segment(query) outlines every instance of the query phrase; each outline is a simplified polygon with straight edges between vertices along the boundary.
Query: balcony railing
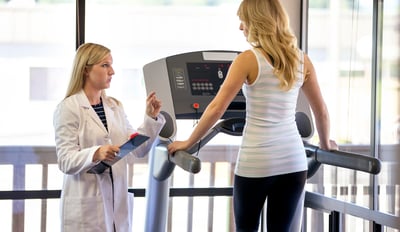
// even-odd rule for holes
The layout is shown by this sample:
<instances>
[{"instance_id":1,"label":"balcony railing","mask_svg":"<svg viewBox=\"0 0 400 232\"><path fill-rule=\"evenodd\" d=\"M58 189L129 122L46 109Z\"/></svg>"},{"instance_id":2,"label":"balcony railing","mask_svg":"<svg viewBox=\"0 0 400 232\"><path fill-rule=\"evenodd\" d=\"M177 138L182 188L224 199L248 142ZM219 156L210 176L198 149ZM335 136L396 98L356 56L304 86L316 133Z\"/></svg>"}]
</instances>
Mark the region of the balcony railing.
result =
<instances>
[{"instance_id":1,"label":"balcony railing","mask_svg":"<svg viewBox=\"0 0 400 232\"><path fill-rule=\"evenodd\" d=\"M57 170L55 147L26 147L0 147L0 202L3 231L57 231L59 222L58 216L58 200L61 192L62 174ZM170 179L170 199L167 226L167 231L234 231L233 213L231 203L233 171L238 147L230 146L206 146L200 152L202 163L202 169L200 173L194 175L185 172L177 167ZM337 197L333 198L311 191L306 192L306 213L304 217L303 231L346 231L352 229L356 231L384 231L399 231L400 227L399 212L400 198L400 189L399 185L389 186L380 186L380 193L385 192L393 205L393 209L387 209L394 214L389 214L373 210L347 201L356 202L358 198L368 203L372 193L371 188L363 183L354 183L350 185L343 180L338 180L333 184L326 184L323 188ZM133 166L129 166L129 185L133 187L128 190L135 194L134 224L134 231L143 231L145 210L145 192L147 180L147 158L138 158ZM309 180L308 189L322 189L313 180ZM264 231L263 227L259 230ZM40 183L31 183L36 181Z\"/></svg>"}]
</instances>

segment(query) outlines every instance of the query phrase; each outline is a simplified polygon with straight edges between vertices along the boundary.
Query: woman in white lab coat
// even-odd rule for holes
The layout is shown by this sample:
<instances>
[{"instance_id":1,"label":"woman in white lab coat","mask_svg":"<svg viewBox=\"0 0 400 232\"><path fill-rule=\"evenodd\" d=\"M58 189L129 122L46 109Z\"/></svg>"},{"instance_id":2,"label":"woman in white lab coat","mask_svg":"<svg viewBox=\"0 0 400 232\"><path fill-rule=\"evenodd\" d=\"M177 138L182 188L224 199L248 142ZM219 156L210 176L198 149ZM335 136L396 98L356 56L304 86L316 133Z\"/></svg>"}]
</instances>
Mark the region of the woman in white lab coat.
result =
<instances>
[{"instance_id":1,"label":"woman in white lab coat","mask_svg":"<svg viewBox=\"0 0 400 232\"><path fill-rule=\"evenodd\" d=\"M165 120L160 112L161 104L153 91L146 99L146 112L142 125L135 131L128 121L121 103L117 99L105 95L105 89L109 88L114 71L112 67L112 57L109 49L99 44L88 43L80 46L77 51L74 62L71 78L65 99L55 108L54 119L55 139L59 169L65 174L61 197L61 231L71 232L96 231L112 232L116 231L121 232L132 231L133 194L128 193L127 174L127 164L133 163L133 156L142 157L151 149L152 144L157 137L164 124ZM145 143L101 174L86 173L91 168L103 160L113 160L119 151L119 146L128 140L130 136L134 131L151 137Z\"/></svg>"}]
</instances>

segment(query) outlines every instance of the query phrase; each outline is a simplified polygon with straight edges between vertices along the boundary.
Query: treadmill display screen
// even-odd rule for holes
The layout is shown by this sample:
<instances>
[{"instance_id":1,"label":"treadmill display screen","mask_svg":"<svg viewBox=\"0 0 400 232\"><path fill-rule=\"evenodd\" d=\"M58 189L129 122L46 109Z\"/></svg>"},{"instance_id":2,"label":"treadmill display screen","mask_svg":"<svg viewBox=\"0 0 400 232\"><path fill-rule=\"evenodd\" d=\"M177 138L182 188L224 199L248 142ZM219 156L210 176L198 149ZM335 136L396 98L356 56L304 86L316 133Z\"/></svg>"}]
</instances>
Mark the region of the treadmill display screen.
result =
<instances>
[{"instance_id":1,"label":"treadmill display screen","mask_svg":"<svg viewBox=\"0 0 400 232\"><path fill-rule=\"evenodd\" d=\"M232 62L227 62L225 63L187 63L187 67L188 73L189 83L192 95L197 96L215 96L226 77L229 68Z\"/></svg>"}]
</instances>

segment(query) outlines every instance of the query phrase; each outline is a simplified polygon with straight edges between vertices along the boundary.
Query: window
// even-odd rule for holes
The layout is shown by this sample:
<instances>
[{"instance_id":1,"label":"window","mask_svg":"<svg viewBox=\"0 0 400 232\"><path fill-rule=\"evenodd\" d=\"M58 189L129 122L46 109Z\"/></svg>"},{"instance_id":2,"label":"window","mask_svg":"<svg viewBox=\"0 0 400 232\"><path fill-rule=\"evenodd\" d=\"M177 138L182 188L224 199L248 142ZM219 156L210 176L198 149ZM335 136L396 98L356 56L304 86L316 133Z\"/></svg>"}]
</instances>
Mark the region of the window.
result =
<instances>
[{"instance_id":1,"label":"window","mask_svg":"<svg viewBox=\"0 0 400 232\"><path fill-rule=\"evenodd\" d=\"M54 145L54 135L52 123L52 115L56 105L64 96L74 53L75 39L75 5L73 0L57 1L12 0L0 4L0 64L2 69L4 81L0 88L0 96L3 109L0 122L0 146L21 145Z\"/></svg>"},{"instance_id":2,"label":"window","mask_svg":"<svg viewBox=\"0 0 400 232\"><path fill-rule=\"evenodd\" d=\"M326 195L391 214L399 215L400 211L398 199L400 186L399 171L399 160L398 155L400 138L399 129L400 108L399 48L399 2L395 0L383 1L383 12L379 6L376 10L373 3L379 1L318 1L310 0L310 4L308 24L308 52L315 65L323 93L330 111L332 128L332 137L338 142L341 149L372 156L377 153L382 162L381 172L377 176L378 182L375 186L371 175L326 165L322 167L320 179L315 178L310 181L314 186L313 190L318 191ZM382 26L382 39L380 33L376 38L373 31L374 19L374 11L382 16L382 21L378 20L377 24ZM377 72L374 74L374 43L378 44ZM378 207L374 206L373 199L378 198ZM373 193L374 189L378 189L379 197ZM364 225L364 231L368 231L368 225ZM318 188L318 183L323 185L323 188Z\"/></svg>"}]
</instances>

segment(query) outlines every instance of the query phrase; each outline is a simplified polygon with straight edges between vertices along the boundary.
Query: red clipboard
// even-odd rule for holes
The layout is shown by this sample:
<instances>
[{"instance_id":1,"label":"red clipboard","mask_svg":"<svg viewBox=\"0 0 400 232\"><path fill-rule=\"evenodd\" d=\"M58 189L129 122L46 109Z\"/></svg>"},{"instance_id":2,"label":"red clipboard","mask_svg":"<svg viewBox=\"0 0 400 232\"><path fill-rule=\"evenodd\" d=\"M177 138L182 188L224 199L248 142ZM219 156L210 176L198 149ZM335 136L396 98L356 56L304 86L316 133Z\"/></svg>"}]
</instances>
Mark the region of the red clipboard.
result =
<instances>
[{"instance_id":1,"label":"red clipboard","mask_svg":"<svg viewBox=\"0 0 400 232\"><path fill-rule=\"evenodd\" d=\"M115 158L111 161L102 161L87 171L87 173L99 174L103 173L106 169L110 167L135 149L149 139L149 137L138 133L135 133L131 135L129 140L122 145L120 147L120 151Z\"/></svg>"}]
</instances>

